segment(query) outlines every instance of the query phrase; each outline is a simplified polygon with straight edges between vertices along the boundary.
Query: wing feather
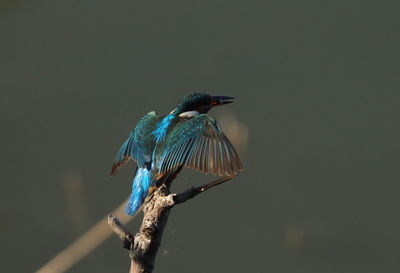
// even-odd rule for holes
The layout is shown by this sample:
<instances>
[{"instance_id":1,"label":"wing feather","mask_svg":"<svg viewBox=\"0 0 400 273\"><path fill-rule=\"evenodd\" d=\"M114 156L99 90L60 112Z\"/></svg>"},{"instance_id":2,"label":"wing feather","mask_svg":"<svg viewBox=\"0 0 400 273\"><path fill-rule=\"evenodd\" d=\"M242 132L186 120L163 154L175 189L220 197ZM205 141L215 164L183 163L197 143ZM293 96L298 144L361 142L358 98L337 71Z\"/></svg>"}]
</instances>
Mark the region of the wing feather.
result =
<instances>
[{"instance_id":1,"label":"wing feather","mask_svg":"<svg viewBox=\"0 0 400 273\"><path fill-rule=\"evenodd\" d=\"M138 123L135 128L131 133L128 138L121 146L119 150L114 159L114 162L111 171L111 176L116 175L120 168L126 164L131 160L134 160L140 165L144 164L144 162L151 160L151 153L154 146L153 139L150 134L151 134L151 128L155 127L155 125L160 118L154 111L145 115Z\"/></svg>"},{"instance_id":2,"label":"wing feather","mask_svg":"<svg viewBox=\"0 0 400 273\"><path fill-rule=\"evenodd\" d=\"M161 154L158 159L157 165L161 173L165 172L182 165L199 171L205 173L210 173L219 176L233 176L238 174L242 169L242 165L238 156L233 146L224 134L216 121L207 115L203 114L188 120L183 120L177 124L167 137Z\"/></svg>"}]
</instances>

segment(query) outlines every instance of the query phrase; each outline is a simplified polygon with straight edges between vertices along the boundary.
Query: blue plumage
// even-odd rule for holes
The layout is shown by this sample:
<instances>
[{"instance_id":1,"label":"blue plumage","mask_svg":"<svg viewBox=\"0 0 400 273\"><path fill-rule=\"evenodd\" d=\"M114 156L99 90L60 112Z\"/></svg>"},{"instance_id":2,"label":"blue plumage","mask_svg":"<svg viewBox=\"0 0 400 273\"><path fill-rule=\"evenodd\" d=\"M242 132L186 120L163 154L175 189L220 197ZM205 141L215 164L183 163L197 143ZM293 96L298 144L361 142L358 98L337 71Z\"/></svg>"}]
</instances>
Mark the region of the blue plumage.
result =
<instances>
[{"instance_id":1,"label":"blue plumage","mask_svg":"<svg viewBox=\"0 0 400 273\"><path fill-rule=\"evenodd\" d=\"M170 114L165 117L159 122L157 123L156 127L152 133L156 142L157 143L161 142L165 137L167 133L168 128L174 118L176 118L174 115Z\"/></svg>"},{"instance_id":2,"label":"blue plumage","mask_svg":"<svg viewBox=\"0 0 400 273\"><path fill-rule=\"evenodd\" d=\"M125 212L129 215L134 215L135 213L141 205L146 197L149 189L153 181L151 171L145 168L138 168L132 184L132 191L125 209Z\"/></svg>"},{"instance_id":3,"label":"blue plumage","mask_svg":"<svg viewBox=\"0 0 400 273\"><path fill-rule=\"evenodd\" d=\"M134 215L144 201L149 192L150 187L162 184L165 178L182 166L194 169L202 172L220 176L235 176L241 171L242 167L240 160L235 150L220 128L217 122L206 114L212 107L230 103L231 97L213 96L202 93L193 93L183 98L169 115L160 116L153 112L146 114L139 122L128 138L122 145L115 158L110 175L115 175L121 167L131 159L136 160L138 167L132 185L132 191L125 212L130 215ZM199 113L194 115L188 115L188 113Z\"/></svg>"}]
</instances>

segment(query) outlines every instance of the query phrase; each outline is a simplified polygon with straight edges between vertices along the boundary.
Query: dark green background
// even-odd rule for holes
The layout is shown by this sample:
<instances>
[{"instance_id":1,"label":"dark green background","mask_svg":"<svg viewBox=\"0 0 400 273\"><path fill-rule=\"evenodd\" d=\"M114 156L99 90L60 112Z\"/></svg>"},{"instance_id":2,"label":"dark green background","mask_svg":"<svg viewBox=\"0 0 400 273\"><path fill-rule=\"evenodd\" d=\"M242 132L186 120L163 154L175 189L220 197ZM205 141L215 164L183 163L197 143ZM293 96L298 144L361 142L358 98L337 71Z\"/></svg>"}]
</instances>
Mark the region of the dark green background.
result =
<instances>
[{"instance_id":1,"label":"dark green background","mask_svg":"<svg viewBox=\"0 0 400 273\"><path fill-rule=\"evenodd\" d=\"M286 272L295 273L400 272L399 123L400 22L398 1L300 1L294 0L252 1L204 0L200 1L72 0L48 1L2 0L0 4L0 156L1 180L0 203L0 272L33 272L110 211L129 195L133 165L111 181L108 171L117 148L141 116L151 110L170 112L182 95L195 90L204 90L216 95L236 96L236 103L212 112L216 117L225 109L249 127L249 141L246 152L241 154L246 169L237 179L174 209L171 215L154 272ZM68 272L126 272L130 263L117 237L113 237ZM68 215L64 180L71 172L83 180L82 222L75 227ZM183 189L191 174L187 171L176 183ZM293 231L302 238L298 243L287 242ZM199 184L210 178L196 175L193 184Z\"/></svg>"}]
</instances>

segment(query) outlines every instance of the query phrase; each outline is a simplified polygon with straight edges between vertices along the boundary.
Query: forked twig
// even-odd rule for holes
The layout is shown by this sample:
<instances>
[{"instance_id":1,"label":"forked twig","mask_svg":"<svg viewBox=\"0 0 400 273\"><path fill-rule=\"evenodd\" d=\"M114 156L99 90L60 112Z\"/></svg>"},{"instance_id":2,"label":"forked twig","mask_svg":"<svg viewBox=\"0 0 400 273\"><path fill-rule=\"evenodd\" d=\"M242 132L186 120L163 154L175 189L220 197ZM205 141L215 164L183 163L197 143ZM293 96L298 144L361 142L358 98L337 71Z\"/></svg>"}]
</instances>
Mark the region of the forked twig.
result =
<instances>
[{"instance_id":1,"label":"forked twig","mask_svg":"<svg viewBox=\"0 0 400 273\"><path fill-rule=\"evenodd\" d=\"M172 181L181 170L180 168L171 177L166 180L164 184L159 187L156 191L146 198L143 209L144 215L142 223L139 232L134 235L119 221L117 217L110 215L108 217L108 223L117 236L123 241L124 248L128 248L131 261L130 273L149 273L153 271L156 254L161 243L162 235L168 219L170 209L176 204L180 204L204 192L233 178L234 177L224 177L198 187L193 187L177 194L171 194L169 190Z\"/></svg>"}]
</instances>

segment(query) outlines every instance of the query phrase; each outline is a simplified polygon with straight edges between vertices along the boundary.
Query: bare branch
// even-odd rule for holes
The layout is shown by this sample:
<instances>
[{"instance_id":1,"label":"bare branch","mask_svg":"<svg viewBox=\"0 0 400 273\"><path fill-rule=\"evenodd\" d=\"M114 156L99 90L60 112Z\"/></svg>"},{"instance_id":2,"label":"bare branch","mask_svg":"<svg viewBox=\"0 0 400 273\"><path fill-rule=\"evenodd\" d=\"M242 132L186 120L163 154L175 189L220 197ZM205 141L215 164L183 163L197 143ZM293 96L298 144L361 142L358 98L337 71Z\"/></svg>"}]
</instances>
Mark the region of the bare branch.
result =
<instances>
[{"instance_id":1,"label":"bare branch","mask_svg":"<svg viewBox=\"0 0 400 273\"><path fill-rule=\"evenodd\" d=\"M134 244L134 236L127 229L119 220L118 218L110 214L108 216L108 224L110 227L114 232L123 242L124 248L125 248L130 250L132 245Z\"/></svg>"},{"instance_id":2,"label":"bare branch","mask_svg":"<svg viewBox=\"0 0 400 273\"><path fill-rule=\"evenodd\" d=\"M133 236L118 220L117 218L111 215L108 216L108 223L112 229L124 243L124 247L129 249L129 254L131 261L130 273L152 273L156 255L161 242L162 235L168 220L170 210L174 205L182 203L196 196L201 193L225 182L234 177L224 177L198 187L194 187L178 194L171 194L169 190L171 183L182 169L178 168L175 172L168 176L163 182L151 195L146 198L143 207L144 214L142 224L138 233Z\"/></svg>"},{"instance_id":3,"label":"bare branch","mask_svg":"<svg viewBox=\"0 0 400 273\"><path fill-rule=\"evenodd\" d=\"M177 194L175 194L174 198L175 204L179 204L193 198L199 194L213 187L221 184L228 181L233 178L233 176L229 176L227 177L223 177L221 178L206 184L197 187L193 187L181 193Z\"/></svg>"}]
</instances>

